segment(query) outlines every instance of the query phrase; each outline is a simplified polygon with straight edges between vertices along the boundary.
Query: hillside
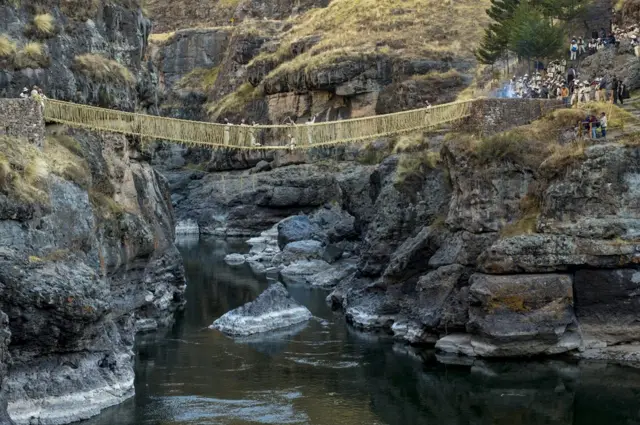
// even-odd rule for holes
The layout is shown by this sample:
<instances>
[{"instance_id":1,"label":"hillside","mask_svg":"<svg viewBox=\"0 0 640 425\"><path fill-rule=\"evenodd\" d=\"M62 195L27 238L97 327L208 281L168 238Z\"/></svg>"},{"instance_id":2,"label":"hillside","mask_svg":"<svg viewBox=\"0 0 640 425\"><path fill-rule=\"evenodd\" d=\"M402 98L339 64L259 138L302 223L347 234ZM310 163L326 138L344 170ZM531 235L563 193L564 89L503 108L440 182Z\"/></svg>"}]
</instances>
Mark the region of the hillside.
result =
<instances>
[{"instance_id":1,"label":"hillside","mask_svg":"<svg viewBox=\"0 0 640 425\"><path fill-rule=\"evenodd\" d=\"M224 118L275 123L290 119L303 121L314 114L321 120L362 116L421 106L427 101L437 103L453 100L470 82L475 71L474 49L488 20L485 10L490 1L458 1L444 4L434 0L360 0L306 1L280 1L268 4L258 1L182 2L183 8L172 5L171 10L184 10L178 19L166 17L167 1L153 0L146 4L154 27L152 56L164 86L163 114L188 118L220 120ZM187 111L180 107L187 98L191 107ZM202 105L193 109L194 99Z\"/></svg>"}]
</instances>

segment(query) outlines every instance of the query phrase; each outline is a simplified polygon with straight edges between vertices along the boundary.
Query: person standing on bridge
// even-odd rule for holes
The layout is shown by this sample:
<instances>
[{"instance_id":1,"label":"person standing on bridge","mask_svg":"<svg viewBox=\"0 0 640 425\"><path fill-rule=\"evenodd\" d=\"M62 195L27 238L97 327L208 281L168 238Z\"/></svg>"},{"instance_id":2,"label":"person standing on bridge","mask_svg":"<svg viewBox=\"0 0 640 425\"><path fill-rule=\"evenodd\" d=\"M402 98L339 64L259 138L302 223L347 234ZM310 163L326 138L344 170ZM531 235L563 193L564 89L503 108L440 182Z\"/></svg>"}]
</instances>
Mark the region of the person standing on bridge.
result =
<instances>
[{"instance_id":1,"label":"person standing on bridge","mask_svg":"<svg viewBox=\"0 0 640 425\"><path fill-rule=\"evenodd\" d=\"M316 120L317 115L312 116L314 117L310 117L306 124L307 126L307 132L308 144L311 145L313 144L312 127Z\"/></svg>"},{"instance_id":2,"label":"person standing on bridge","mask_svg":"<svg viewBox=\"0 0 640 425\"><path fill-rule=\"evenodd\" d=\"M288 134L289 144L289 148L292 152L296 147L296 141L295 137L292 136L292 134Z\"/></svg>"},{"instance_id":3,"label":"person standing on bridge","mask_svg":"<svg viewBox=\"0 0 640 425\"><path fill-rule=\"evenodd\" d=\"M226 146L228 146L230 141L230 124L228 119L226 118L224 119L225 123L223 137L223 144Z\"/></svg>"},{"instance_id":4,"label":"person standing on bridge","mask_svg":"<svg viewBox=\"0 0 640 425\"><path fill-rule=\"evenodd\" d=\"M255 132L256 132L255 126L256 128L257 124L255 121L252 121L252 124L249 130L250 140L250 146L253 147L260 146L260 145L257 141Z\"/></svg>"},{"instance_id":5,"label":"person standing on bridge","mask_svg":"<svg viewBox=\"0 0 640 425\"><path fill-rule=\"evenodd\" d=\"M245 138L246 128L245 119L242 119L240 125L238 133L238 141L237 146L241 147L244 146L246 137Z\"/></svg>"}]
</instances>

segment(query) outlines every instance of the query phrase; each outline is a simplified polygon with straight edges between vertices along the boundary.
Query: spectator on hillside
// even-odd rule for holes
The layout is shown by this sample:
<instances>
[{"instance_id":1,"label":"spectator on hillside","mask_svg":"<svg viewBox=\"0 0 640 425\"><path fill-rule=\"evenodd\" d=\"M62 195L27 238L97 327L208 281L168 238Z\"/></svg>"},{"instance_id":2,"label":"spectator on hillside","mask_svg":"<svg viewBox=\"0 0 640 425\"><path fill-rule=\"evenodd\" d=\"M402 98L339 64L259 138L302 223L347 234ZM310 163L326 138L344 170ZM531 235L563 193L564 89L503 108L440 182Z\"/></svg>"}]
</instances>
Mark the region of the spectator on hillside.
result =
<instances>
[{"instance_id":1,"label":"spectator on hillside","mask_svg":"<svg viewBox=\"0 0 640 425\"><path fill-rule=\"evenodd\" d=\"M577 44L578 46L578 55L585 53L585 43L582 37L581 36L578 40Z\"/></svg>"},{"instance_id":2,"label":"spectator on hillside","mask_svg":"<svg viewBox=\"0 0 640 425\"><path fill-rule=\"evenodd\" d=\"M621 104L624 104L624 99L628 98L628 92L626 84L625 85L623 81L620 81L618 88L618 98Z\"/></svg>"},{"instance_id":3,"label":"spectator on hillside","mask_svg":"<svg viewBox=\"0 0 640 425\"><path fill-rule=\"evenodd\" d=\"M600 120L600 124L601 134L604 139L606 137L606 133L608 122L605 112L602 112L601 115Z\"/></svg>"},{"instance_id":4,"label":"spectator on hillside","mask_svg":"<svg viewBox=\"0 0 640 425\"><path fill-rule=\"evenodd\" d=\"M572 40L569 47L570 55L570 60L574 61L577 57L578 47L577 43L575 39L572 39Z\"/></svg>"},{"instance_id":5,"label":"spectator on hillside","mask_svg":"<svg viewBox=\"0 0 640 425\"><path fill-rule=\"evenodd\" d=\"M20 98L27 98L29 97L29 93L28 88L24 87L22 93L20 94Z\"/></svg>"},{"instance_id":6,"label":"spectator on hillside","mask_svg":"<svg viewBox=\"0 0 640 425\"><path fill-rule=\"evenodd\" d=\"M618 103L619 95L619 82L616 76L614 75L611 86L612 93L613 95L613 99L612 97L613 104L617 104Z\"/></svg>"}]
</instances>

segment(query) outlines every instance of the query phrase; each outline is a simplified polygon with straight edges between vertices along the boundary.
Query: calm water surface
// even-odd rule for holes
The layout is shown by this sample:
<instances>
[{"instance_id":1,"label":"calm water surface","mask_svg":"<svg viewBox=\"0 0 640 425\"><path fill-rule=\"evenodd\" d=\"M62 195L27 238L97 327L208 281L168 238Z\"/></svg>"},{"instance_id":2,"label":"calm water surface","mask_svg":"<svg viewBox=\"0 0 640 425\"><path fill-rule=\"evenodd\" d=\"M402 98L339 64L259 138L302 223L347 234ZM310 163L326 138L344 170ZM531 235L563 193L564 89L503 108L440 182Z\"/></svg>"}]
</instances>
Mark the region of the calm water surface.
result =
<instances>
[{"instance_id":1,"label":"calm water surface","mask_svg":"<svg viewBox=\"0 0 640 425\"><path fill-rule=\"evenodd\" d=\"M365 425L380 424L399 425L422 424L452 425L481 424L491 425L548 424L640 424L640 371L601 363L568 363L560 360L504 363L477 362L472 366L446 366L437 362L432 352L417 353L393 342L353 331L346 326L339 314L332 313L325 304L326 293L301 287L289 288L292 295L309 308L318 319L286 332L265 337L234 341L207 327L220 315L257 297L267 284L254 279L248 271L229 268L221 261L225 253L246 250L241 244L214 240L185 242L182 247L188 279L187 309L168 333L138 337L136 352L136 396L122 405L109 409L85 425L219 424L224 425L268 424Z\"/></svg>"}]
</instances>

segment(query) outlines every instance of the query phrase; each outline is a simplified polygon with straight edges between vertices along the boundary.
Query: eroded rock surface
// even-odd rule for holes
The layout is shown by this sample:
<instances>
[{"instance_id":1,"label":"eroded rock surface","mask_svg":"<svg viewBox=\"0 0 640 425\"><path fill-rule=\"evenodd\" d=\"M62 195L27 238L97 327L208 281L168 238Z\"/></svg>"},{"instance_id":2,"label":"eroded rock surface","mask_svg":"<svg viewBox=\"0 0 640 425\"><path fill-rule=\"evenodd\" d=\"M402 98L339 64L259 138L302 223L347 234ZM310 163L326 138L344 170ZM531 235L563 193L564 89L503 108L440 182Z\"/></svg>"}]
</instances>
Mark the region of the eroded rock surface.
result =
<instances>
[{"instance_id":1,"label":"eroded rock surface","mask_svg":"<svg viewBox=\"0 0 640 425\"><path fill-rule=\"evenodd\" d=\"M62 424L89 418L105 408L119 403L133 395L133 346L135 333L140 330L148 331L172 323L174 314L183 304L185 284L181 258L174 244L174 220L166 182L142 158L133 139L107 134L100 136L84 131L68 131L61 136L73 150L63 151L67 159L76 163L75 171L64 178L51 174L47 176L44 197L33 203L16 197L10 192L0 191L0 305L8 318L8 327L0 320L0 365L10 353L11 361L7 377L1 384L0 399L6 394L9 415L18 423L39 423ZM61 139L50 139L47 144L54 147ZM11 334L10 345L6 348L8 330Z\"/></svg>"}]
</instances>

